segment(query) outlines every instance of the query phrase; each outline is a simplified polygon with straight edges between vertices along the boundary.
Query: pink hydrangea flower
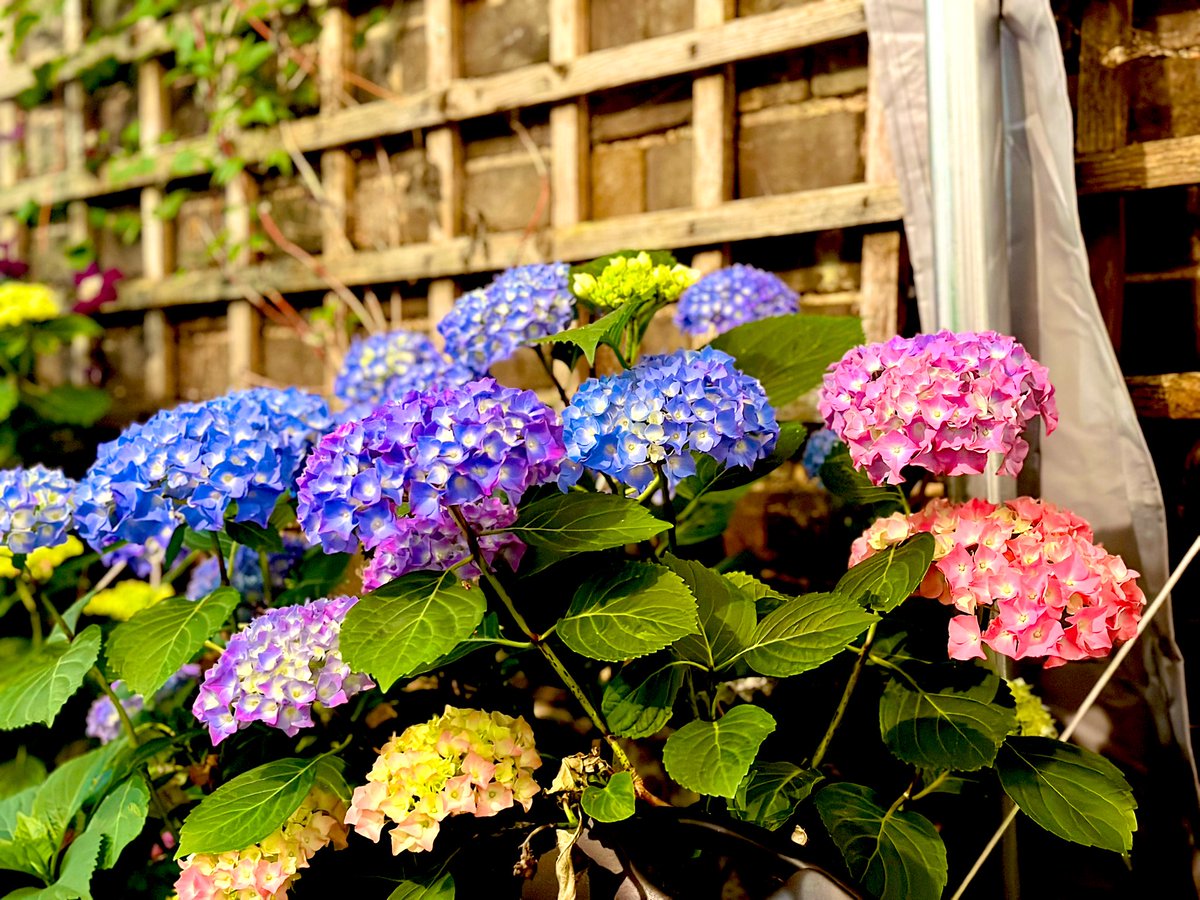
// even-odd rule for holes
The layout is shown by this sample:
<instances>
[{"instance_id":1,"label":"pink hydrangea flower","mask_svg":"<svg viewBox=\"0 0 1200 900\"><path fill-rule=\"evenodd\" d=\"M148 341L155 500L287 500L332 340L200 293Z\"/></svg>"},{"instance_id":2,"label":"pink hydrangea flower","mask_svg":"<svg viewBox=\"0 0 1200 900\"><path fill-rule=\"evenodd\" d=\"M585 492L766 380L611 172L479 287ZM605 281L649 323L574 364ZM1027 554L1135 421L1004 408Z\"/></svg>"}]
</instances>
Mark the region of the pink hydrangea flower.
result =
<instances>
[{"instance_id":1,"label":"pink hydrangea flower","mask_svg":"<svg viewBox=\"0 0 1200 900\"><path fill-rule=\"evenodd\" d=\"M311 856L331 842L336 849L345 849L347 833L343 821L347 808L341 800L325 788L315 787L299 807L279 829L252 847L215 854L192 854L180 861L181 873L174 886L180 900L232 900L236 898L258 898L262 900L285 900L289 889L299 876L299 870L308 867Z\"/></svg>"},{"instance_id":2,"label":"pink hydrangea flower","mask_svg":"<svg viewBox=\"0 0 1200 900\"><path fill-rule=\"evenodd\" d=\"M1044 658L1048 668L1078 659L1106 657L1116 643L1135 637L1146 598L1136 581L1139 575L1096 543L1089 524L1068 510L1024 496L998 506L976 499L960 505L937 499L909 517L898 513L875 522L852 546L851 566L915 533L928 532L935 536L934 562L917 592L953 606L961 613L949 621L948 656L961 660L984 656L980 643L1013 659Z\"/></svg>"},{"instance_id":3,"label":"pink hydrangea flower","mask_svg":"<svg viewBox=\"0 0 1200 900\"><path fill-rule=\"evenodd\" d=\"M344 822L376 843L388 822L395 823L390 833L393 853L431 851L442 820L451 815L493 816L517 803L527 810L539 788L532 774L541 764L530 727L523 718L512 718L497 712L446 707L443 715L410 727L384 745L364 784L356 788Z\"/></svg>"},{"instance_id":4,"label":"pink hydrangea flower","mask_svg":"<svg viewBox=\"0 0 1200 900\"><path fill-rule=\"evenodd\" d=\"M854 466L864 470L875 484L902 482L901 468L911 464L941 475L978 474L985 471L989 452L1002 454L1001 474L1018 475L1029 448L1021 434L1039 414L1045 421L1048 434L1057 426L1057 411L1046 368L1033 360L1019 342L995 332L960 333L944 331L854 348L825 377L818 408L829 427L847 443Z\"/></svg>"}]
</instances>

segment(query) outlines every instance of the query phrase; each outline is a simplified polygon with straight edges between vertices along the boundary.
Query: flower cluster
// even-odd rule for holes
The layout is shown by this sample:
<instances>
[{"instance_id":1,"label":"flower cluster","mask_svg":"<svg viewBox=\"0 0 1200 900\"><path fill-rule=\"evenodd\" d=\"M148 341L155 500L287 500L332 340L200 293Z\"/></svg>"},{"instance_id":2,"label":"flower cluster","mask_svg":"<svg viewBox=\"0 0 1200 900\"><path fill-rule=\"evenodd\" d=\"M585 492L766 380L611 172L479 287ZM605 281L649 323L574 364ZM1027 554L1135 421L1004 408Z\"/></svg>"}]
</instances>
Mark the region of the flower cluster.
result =
<instances>
[{"instance_id":1,"label":"flower cluster","mask_svg":"<svg viewBox=\"0 0 1200 900\"><path fill-rule=\"evenodd\" d=\"M343 422L361 418L386 401L398 399L409 391L442 385L457 386L472 379L472 373L437 349L432 340L424 334L402 330L360 338L352 344L334 384L334 393L346 407L337 417Z\"/></svg>"},{"instance_id":2,"label":"flower cluster","mask_svg":"<svg viewBox=\"0 0 1200 900\"><path fill-rule=\"evenodd\" d=\"M60 471L36 465L29 468L0 470L0 545L12 554L28 554L39 548L55 547L67 541L67 531L71 523L76 485Z\"/></svg>"},{"instance_id":3,"label":"flower cluster","mask_svg":"<svg viewBox=\"0 0 1200 900\"><path fill-rule=\"evenodd\" d=\"M619 255L612 257L597 276L582 272L574 274L572 289L576 296L601 309L614 309L627 303L671 303L699 279L699 271L679 264L656 264L648 253L643 251L633 256Z\"/></svg>"},{"instance_id":4,"label":"flower cluster","mask_svg":"<svg viewBox=\"0 0 1200 900\"><path fill-rule=\"evenodd\" d=\"M292 487L293 477L313 441L331 424L327 407L319 397L290 388L286 390L256 388L160 412L144 424L132 426L114 441L101 446L98 457L78 489L76 524L81 535L97 550L122 539L140 545L182 522L199 531L220 531L231 505L236 504L235 520L265 526L280 497Z\"/></svg>"},{"instance_id":5,"label":"flower cluster","mask_svg":"<svg viewBox=\"0 0 1200 900\"><path fill-rule=\"evenodd\" d=\"M710 328L722 333L742 324L765 318L797 313L799 309L799 296L774 274L751 266L735 264L706 275L682 293L674 321L681 331L692 334L706 334Z\"/></svg>"},{"instance_id":6,"label":"flower cluster","mask_svg":"<svg viewBox=\"0 0 1200 900\"><path fill-rule=\"evenodd\" d=\"M309 540L330 552L354 552L360 543L370 551L389 538L405 539L401 519L406 514L421 520L442 520L451 506L472 504L502 491L507 502L514 506L529 487L555 478L564 452L561 427L554 412L531 392L502 387L490 379L481 379L461 387L412 392L399 401L387 403L362 420L344 424L325 436L311 455L298 483L298 520Z\"/></svg>"},{"instance_id":7,"label":"flower cluster","mask_svg":"<svg viewBox=\"0 0 1200 900\"><path fill-rule=\"evenodd\" d=\"M519 266L505 271L486 287L469 292L459 299L437 327L444 340L447 354L476 373L483 374L495 363L511 357L517 350L538 338L558 333L568 327L574 316L574 300L567 286L568 266L562 263Z\"/></svg>"},{"instance_id":8,"label":"flower cluster","mask_svg":"<svg viewBox=\"0 0 1200 900\"><path fill-rule=\"evenodd\" d=\"M50 288L42 284L5 280L0 282L0 328L12 327L28 322L44 321L55 318L62 312Z\"/></svg>"},{"instance_id":9,"label":"flower cluster","mask_svg":"<svg viewBox=\"0 0 1200 900\"><path fill-rule=\"evenodd\" d=\"M802 459L802 465L807 475L817 484L821 484L820 474L821 468L832 451L839 441L838 435L830 428L822 428L815 431L808 436Z\"/></svg>"},{"instance_id":10,"label":"flower cluster","mask_svg":"<svg viewBox=\"0 0 1200 900\"><path fill-rule=\"evenodd\" d=\"M1021 433L1040 414L1049 434L1057 425L1057 411L1046 368L1035 361L1015 339L992 332L956 334L944 331L910 338L896 337L883 344L873 344L851 350L825 377L819 407L828 425L847 443L855 466L865 470L874 483L902 484L901 470L907 465L920 466L938 475L980 474L985 470L989 452L1003 455L1000 474L1018 475L1029 448Z\"/></svg>"},{"instance_id":11,"label":"flower cluster","mask_svg":"<svg viewBox=\"0 0 1200 900\"><path fill-rule=\"evenodd\" d=\"M646 357L626 372L584 382L563 414L564 436L571 465L564 465L560 482L564 487L577 481L584 466L641 490L649 486L655 476L655 467L661 466L671 486L696 471L691 451L707 454L727 466L738 465L749 468L772 451L779 431L775 415L759 382L735 368L732 356L708 347L698 351L681 350L669 355Z\"/></svg>"},{"instance_id":12,"label":"flower cluster","mask_svg":"<svg viewBox=\"0 0 1200 900\"><path fill-rule=\"evenodd\" d=\"M119 621L126 621L141 611L163 600L174 596L174 590L169 584L163 584L156 587L146 582L137 580L125 580L95 594L82 610L89 615L100 616L107 616Z\"/></svg>"},{"instance_id":13,"label":"flower cluster","mask_svg":"<svg viewBox=\"0 0 1200 900\"><path fill-rule=\"evenodd\" d=\"M1014 733L1024 736L1032 736L1058 738L1058 731L1049 709L1035 693L1030 685L1023 679L1018 677L1005 680L1015 703L1016 729Z\"/></svg>"},{"instance_id":14,"label":"flower cluster","mask_svg":"<svg viewBox=\"0 0 1200 900\"><path fill-rule=\"evenodd\" d=\"M340 627L347 611L358 601L356 597L338 597L273 609L253 620L245 629L232 637L217 663L207 671L192 712L208 729L214 746L255 720L294 736L303 727L312 727L311 708L315 701L328 708L344 704L357 693L375 686L367 675L352 672L339 655Z\"/></svg>"},{"instance_id":15,"label":"flower cluster","mask_svg":"<svg viewBox=\"0 0 1200 900\"><path fill-rule=\"evenodd\" d=\"M245 897L257 900L285 900L289 889L317 851L330 844L339 850L346 847L347 830L342 822L346 809L345 804L331 791L318 784L280 828L250 848L213 854L192 854L180 861L181 873L174 886L180 900L240 900Z\"/></svg>"},{"instance_id":16,"label":"flower cluster","mask_svg":"<svg viewBox=\"0 0 1200 900\"><path fill-rule=\"evenodd\" d=\"M444 715L406 729L399 737L393 736L383 747L363 786L356 788L344 822L376 843L389 820L396 825L390 832L393 854L431 850L442 820L451 815L470 814L479 817L491 817L519 802L527 811L540 789L532 774L541 765L530 726L520 717L515 719L498 712L446 707Z\"/></svg>"},{"instance_id":17,"label":"flower cluster","mask_svg":"<svg viewBox=\"0 0 1200 900\"><path fill-rule=\"evenodd\" d=\"M16 249L13 241L0 241L0 279L17 279L22 278L28 273L29 265L16 257Z\"/></svg>"},{"instance_id":18,"label":"flower cluster","mask_svg":"<svg viewBox=\"0 0 1200 900\"><path fill-rule=\"evenodd\" d=\"M234 550L231 586L239 592L247 603L254 605L261 603L264 597L262 564L258 552L240 545ZM268 553L268 564L273 592L284 589L286 578L304 554L308 544L296 535L282 534L283 551ZM211 593L221 585L220 564L216 557L209 557L196 566L189 580L185 596L197 601Z\"/></svg>"},{"instance_id":19,"label":"flower cluster","mask_svg":"<svg viewBox=\"0 0 1200 900\"><path fill-rule=\"evenodd\" d=\"M1023 496L999 506L976 499L960 505L936 499L919 512L906 517L898 513L875 522L853 545L851 565L918 532L932 533L936 540L935 560L919 591L961 611L949 621L949 655L956 659L984 658L981 643L1012 659L1045 658L1047 668L1075 660L1107 656L1115 642L1134 637L1146 601L1135 572L1093 542L1092 530L1084 520L1051 504ZM977 613L991 613L987 627L982 631Z\"/></svg>"},{"instance_id":20,"label":"flower cluster","mask_svg":"<svg viewBox=\"0 0 1200 900\"><path fill-rule=\"evenodd\" d=\"M107 695L102 695L93 702L87 714L85 732L87 736L97 738L104 745L119 736L121 729L121 721L115 705ZM182 686L199 678L201 670L199 664L189 663L184 665L155 693L153 702L157 704L170 696ZM122 681L116 680L111 685L127 715L133 720L145 707L145 699L139 694L131 694L125 689Z\"/></svg>"},{"instance_id":21,"label":"flower cluster","mask_svg":"<svg viewBox=\"0 0 1200 900\"><path fill-rule=\"evenodd\" d=\"M52 547L38 547L27 556L24 569L25 574L34 581L44 582L49 580L60 565L68 559L80 556L85 551L82 543L73 535L68 535L66 541ZM13 553L7 547L0 547L0 577L16 578L20 572L12 565Z\"/></svg>"},{"instance_id":22,"label":"flower cluster","mask_svg":"<svg viewBox=\"0 0 1200 900\"><path fill-rule=\"evenodd\" d=\"M116 268L101 270L97 262L93 261L83 270L75 273L74 278L76 289L76 302L73 307L74 311L81 314L89 314L95 312L102 306L117 299L116 283L125 277L122 271Z\"/></svg>"},{"instance_id":23,"label":"flower cluster","mask_svg":"<svg viewBox=\"0 0 1200 900\"><path fill-rule=\"evenodd\" d=\"M432 519L403 518L396 523L397 533L386 538L378 545L363 574L363 588L368 592L411 571L424 570L446 570L469 559L470 551L462 529L449 514L443 513ZM516 509L493 496L461 507L463 518L478 536L477 541L484 560L490 565L500 556L515 571L525 551L525 544L512 533L486 533L511 526L517 517ZM462 579L477 579L481 574L474 562L466 562L457 570Z\"/></svg>"}]
</instances>

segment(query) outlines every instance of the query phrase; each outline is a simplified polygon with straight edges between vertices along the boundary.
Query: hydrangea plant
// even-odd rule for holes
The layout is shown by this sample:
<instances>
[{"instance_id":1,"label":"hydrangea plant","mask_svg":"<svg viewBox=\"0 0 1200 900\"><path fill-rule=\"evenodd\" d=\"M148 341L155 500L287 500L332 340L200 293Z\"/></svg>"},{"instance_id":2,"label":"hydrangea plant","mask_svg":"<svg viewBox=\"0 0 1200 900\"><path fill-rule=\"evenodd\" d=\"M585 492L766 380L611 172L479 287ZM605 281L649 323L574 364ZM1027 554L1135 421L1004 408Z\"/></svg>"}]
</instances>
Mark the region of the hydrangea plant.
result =
<instances>
[{"instance_id":1,"label":"hydrangea plant","mask_svg":"<svg viewBox=\"0 0 1200 900\"><path fill-rule=\"evenodd\" d=\"M186 898L279 897L298 892L404 897L513 897L551 851L560 897L573 897L575 874L600 848L623 863L611 890L715 897L728 865L764 896L782 886L802 856L872 897L936 899L970 859L948 859L943 834L982 848L991 800L1003 794L1059 839L1128 853L1136 826L1133 794L1116 766L1061 740L1035 685L1000 665L1002 658L1057 666L1100 657L1139 634L1145 598L1135 573L1097 544L1089 524L1068 511L1027 496L998 504L937 500L936 479L984 469L1019 471L1031 426L1057 422L1049 373L1010 338L992 333L920 335L867 346L857 321L801 315L765 273L736 268L707 286L666 253L619 253L569 271L564 264L518 267L461 301L441 327L449 359L415 336L385 335L356 344L336 391L354 413L336 423L322 399L293 390L257 389L163 411L104 447L78 487L44 468L0 476L2 579L30 628L8 639L14 659L0 675L0 729L55 723L97 743L49 773L18 758L0 768L0 867L55 896L89 896L135 884ZM840 516L868 518L841 577L802 594L739 569L746 558L720 560L719 536L755 481L800 461L838 497ZM480 374L530 344L588 372L575 391L560 383L561 407ZM701 348L643 356L647 323L677 299L682 319L717 337ZM823 384L819 405L829 427L807 440L793 401ZM63 553L47 575L44 555L72 540L75 532L106 558ZM663 858L674 841L690 849L674 870ZM85 681L93 685L90 708L71 702ZM593 897L603 889L604 865L591 867ZM712 853L693 827L723 836Z\"/></svg>"}]
</instances>

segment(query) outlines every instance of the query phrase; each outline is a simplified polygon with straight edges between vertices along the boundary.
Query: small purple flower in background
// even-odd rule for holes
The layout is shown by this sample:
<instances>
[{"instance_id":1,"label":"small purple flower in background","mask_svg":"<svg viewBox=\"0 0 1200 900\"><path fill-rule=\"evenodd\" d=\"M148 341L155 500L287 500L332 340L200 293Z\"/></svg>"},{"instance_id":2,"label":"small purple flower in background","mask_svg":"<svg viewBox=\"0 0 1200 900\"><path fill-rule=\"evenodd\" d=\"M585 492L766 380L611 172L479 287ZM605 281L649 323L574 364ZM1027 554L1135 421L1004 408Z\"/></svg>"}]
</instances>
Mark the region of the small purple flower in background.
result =
<instances>
[{"instance_id":1,"label":"small purple flower in background","mask_svg":"<svg viewBox=\"0 0 1200 900\"><path fill-rule=\"evenodd\" d=\"M401 330L359 339L352 344L334 384L334 393L347 407L337 416L339 423L362 418L385 401L398 399L409 391L441 386L458 386L474 378L472 372L441 352L427 335Z\"/></svg>"},{"instance_id":2,"label":"small purple flower in background","mask_svg":"<svg viewBox=\"0 0 1200 900\"><path fill-rule=\"evenodd\" d=\"M809 434L802 458L802 464L808 476L817 484L821 485L820 470L833 448L840 442L838 436L831 428L821 428Z\"/></svg>"},{"instance_id":3,"label":"small purple flower in background","mask_svg":"<svg viewBox=\"0 0 1200 900\"><path fill-rule=\"evenodd\" d=\"M797 313L799 309L799 295L774 274L757 268L740 264L735 264L706 275L684 292L680 299L675 318L676 327L688 334L705 334L711 327L718 333L723 333L741 324L765 318Z\"/></svg>"},{"instance_id":4,"label":"small purple flower in background","mask_svg":"<svg viewBox=\"0 0 1200 900\"><path fill-rule=\"evenodd\" d=\"M503 387L487 377L463 386L409 393L401 400L384 404L361 421L346 423L325 436L311 454L298 482L298 520L307 538L328 552L355 552L360 545L371 551L389 538L404 538L403 517L443 521L452 506L466 506L499 495L510 505L516 505L529 487L555 479L564 450L558 416L532 392Z\"/></svg>"},{"instance_id":5,"label":"small purple flower in background","mask_svg":"<svg viewBox=\"0 0 1200 900\"><path fill-rule=\"evenodd\" d=\"M569 464L564 464L559 484L565 488L576 482L586 467L643 491L654 480L656 466L661 466L671 487L696 471L692 452L707 454L727 466L738 465L749 468L772 451L780 429L760 382L736 369L732 356L708 347L698 351L681 350L668 355L647 357L626 372L584 382L562 415Z\"/></svg>"},{"instance_id":6,"label":"small purple flower in background","mask_svg":"<svg viewBox=\"0 0 1200 900\"><path fill-rule=\"evenodd\" d=\"M77 486L60 471L37 465L31 467L0 470L0 545L15 554L27 554L38 548L57 546L67 540L74 504L73 496Z\"/></svg>"},{"instance_id":7,"label":"small purple flower in background","mask_svg":"<svg viewBox=\"0 0 1200 900\"><path fill-rule=\"evenodd\" d=\"M235 550L231 586L239 592L248 603L256 605L263 601L263 582L261 561L258 552L244 546L238 546ZM282 552L272 552L268 554L268 565L271 575L271 586L276 592L285 588L285 579L304 554L309 544L297 536L285 534L282 538L284 548ZM196 566L189 580L185 596L192 600L200 600L221 585L219 562L216 557L209 557Z\"/></svg>"},{"instance_id":8,"label":"small purple flower in background","mask_svg":"<svg viewBox=\"0 0 1200 900\"><path fill-rule=\"evenodd\" d=\"M84 270L75 273L74 278L76 289L76 302L73 308L76 313L90 314L96 311L104 304L117 299L116 283L126 277L118 268L101 269L94 260Z\"/></svg>"},{"instance_id":9,"label":"small purple flower in background","mask_svg":"<svg viewBox=\"0 0 1200 900\"><path fill-rule=\"evenodd\" d=\"M29 265L15 257L15 247L12 241L2 241L0 245L0 279L17 279L22 278L28 273Z\"/></svg>"},{"instance_id":10,"label":"small purple flower in background","mask_svg":"<svg viewBox=\"0 0 1200 900\"><path fill-rule=\"evenodd\" d=\"M1020 435L1038 415L1045 419L1047 435L1056 428L1058 416L1048 372L1015 339L992 331L960 334L944 331L854 348L825 377L818 406L827 424L847 443L853 464L866 472L874 484L901 484L904 465L920 466L937 475L979 474L985 471L989 452L1003 455L1000 475L1018 475L1030 446Z\"/></svg>"},{"instance_id":11,"label":"small purple flower in background","mask_svg":"<svg viewBox=\"0 0 1200 900\"><path fill-rule=\"evenodd\" d=\"M568 327L574 317L574 298L568 287L568 266L563 263L523 265L506 270L486 287L463 294L437 327L444 340L448 356L479 374L485 374L494 363L507 359L535 339L558 333Z\"/></svg>"},{"instance_id":12,"label":"small purple flower in background","mask_svg":"<svg viewBox=\"0 0 1200 900\"><path fill-rule=\"evenodd\" d=\"M372 591L386 583L412 571L425 570L444 571L469 559L470 551L463 531L450 515L444 514L434 519L401 518L396 524L397 533L384 539L376 548L363 576L363 590ZM487 499L460 507L464 519L478 535L478 544L485 561L491 565L497 557L503 558L512 570L516 570L526 548L524 543L512 533L485 534L480 533L508 527L515 522L518 511L496 498ZM481 574L474 562L466 562L457 570L462 579L476 579Z\"/></svg>"},{"instance_id":13,"label":"small purple flower in background","mask_svg":"<svg viewBox=\"0 0 1200 900\"><path fill-rule=\"evenodd\" d=\"M121 436L99 448L98 457L77 489L76 529L94 548L101 549L121 539L140 545L183 522L198 531L221 531L229 505L237 502L235 520L265 526L280 497L293 488L294 476L313 442L332 423L323 399L290 387L286 390L257 388L159 412L144 424L131 426Z\"/></svg>"},{"instance_id":14,"label":"small purple flower in background","mask_svg":"<svg viewBox=\"0 0 1200 900\"><path fill-rule=\"evenodd\" d=\"M106 744L119 736L122 726L116 707L107 695L102 695L93 702L86 716L85 734ZM202 670L198 664L190 663L182 666L154 695L154 704L161 703L183 686L199 678ZM139 694L128 694L122 681L116 679L111 686L119 698L126 714L132 719L145 709L145 699Z\"/></svg>"},{"instance_id":15,"label":"small purple flower in background","mask_svg":"<svg viewBox=\"0 0 1200 900\"><path fill-rule=\"evenodd\" d=\"M252 621L246 628L232 637L217 663L207 671L192 713L208 729L214 746L256 720L294 736L301 728L313 726L311 711L314 701L329 709L345 703L358 692L375 687L368 675L352 672L339 654L340 627L348 610L358 601L356 597L338 597L270 610Z\"/></svg>"},{"instance_id":16,"label":"small purple flower in background","mask_svg":"<svg viewBox=\"0 0 1200 900\"><path fill-rule=\"evenodd\" d=\"M125 543L116 548L101 555L101 562L106 566L111 567L123 562L138 578L145 579L151 576L155 562L162 565L174 531L173 526L168 525L142 543ZM106 544L114 542L109 540Z\"/></svg>"}]
</instances>

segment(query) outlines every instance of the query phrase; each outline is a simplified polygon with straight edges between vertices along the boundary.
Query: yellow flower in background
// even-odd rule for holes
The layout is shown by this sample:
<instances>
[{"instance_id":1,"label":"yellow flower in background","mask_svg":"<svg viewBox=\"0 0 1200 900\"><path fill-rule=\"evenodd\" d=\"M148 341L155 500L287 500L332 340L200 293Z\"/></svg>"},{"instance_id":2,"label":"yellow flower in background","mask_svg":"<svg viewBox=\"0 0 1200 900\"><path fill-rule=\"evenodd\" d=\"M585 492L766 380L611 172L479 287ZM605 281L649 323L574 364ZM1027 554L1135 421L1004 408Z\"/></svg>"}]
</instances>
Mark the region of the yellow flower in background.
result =
<instances>
[{"instance_id":1,"label":"yellow flower in background","mask_svg":"<svg viewBox=\"0 0 1200 900\"><path fill-rule=\"evenodd\" d=\"M26 575L36 581L47 581L52 577L54 570L66 560L84 554L84 545L72 534L64 543L51 547L39 547L26 556L25 571ZM5 547L0 547L0 577L14 578L20 573L12 564L12 551Z\"/></svg>"},{"instance_id":2,"label":"yellow flower in background","mask_svg":"<svg viewBox=\"0 0 1200 900\"><path fill-rule=\"evenodd\" d=\"M0 327L10 327L30 321L43 321L55 318L61 314L61 310L51 289L43 284L14 281L0 281Z\"/></svg>"},{"instance_id":3,"label":"yellow flower in background","mask_svg":"<svg viewBox=\"0 0 1200 900\"><path fill-rule=\"evenodd\" d=\"M83 612L92 615L106 615L119 621L126 621L140 611L174 595L174 589L169 585L164 584L156 588L145 582L132 580L120 582L112 587L96 594L84 608Z\"/></svg>"},{"instance_id":4,"label":"yellow flower in background","mask_svg":"<svg viewBox=\"0 0 1200 900\"><path fill-rule=\"evenodd\" d=\"M623 256L613 257L598 276L578 272L574 277L572 289L577 296L599 307L615 308L634 300L640 301L660 297L665 302L673 302L700 277L699 271L683 265L654 264L649 254L644 251L632 257Z\"/></svg>"}]
</instances>

